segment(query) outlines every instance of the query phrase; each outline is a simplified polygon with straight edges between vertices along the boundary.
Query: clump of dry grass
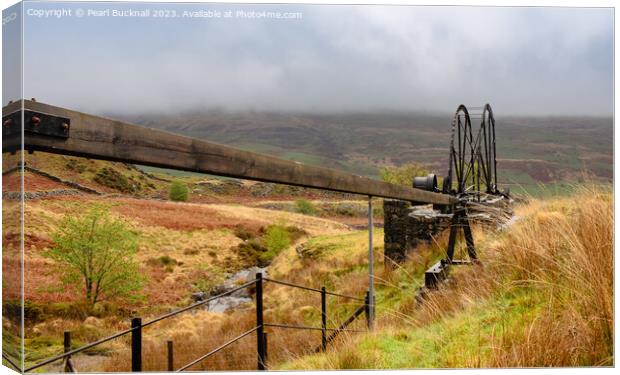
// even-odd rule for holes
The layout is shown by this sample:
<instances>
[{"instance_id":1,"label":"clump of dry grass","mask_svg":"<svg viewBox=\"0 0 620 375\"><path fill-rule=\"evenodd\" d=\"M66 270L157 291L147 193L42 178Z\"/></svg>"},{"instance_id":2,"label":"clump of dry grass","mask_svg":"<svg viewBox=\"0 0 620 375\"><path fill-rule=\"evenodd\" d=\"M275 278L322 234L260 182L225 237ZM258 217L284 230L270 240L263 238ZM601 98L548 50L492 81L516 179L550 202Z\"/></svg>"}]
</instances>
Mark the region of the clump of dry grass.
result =
<instances>
[{"instance_id":1,"label":"clump of dry grass","mask_svg":"<svg viewBox=\"0 0 620 375\"><path fill-rule=\"evenodd\" d=\"M486 242L480 247L483 265L455 274L452 285L433 295L415 317L418 324L435 321L489 297L506 295L520 290L533 295L544 302L535 307L540 309L523 324L490 339L492 349L487 365L494 367L532 367L594 365L611 364L613 356L613 216L611 194L595 189L583 188L571 198L559 198L533 203L518 210L517 215L524 215L518 223L508 229L495 240Z\"/></svg>"},{"instance_id":2,"label":"clump of dry grass","mask_svg":"<svg viewBox=\"0 0 620 375\"><path fill-rule=\"evenodd\" d=\"M539 315L520 330L509 332L495 348L492 358L492 365L501 367L534 366L611 365L613 361L613 213L611 194L584 188L571 199L552 200L520 224L511 229L499 246L491 252L490 272L509 284L503 287L520 287L533 288L544 295L546 302ZM506 271L511 273L510 277L506 277Z\"/></svg>"}]
</instances>

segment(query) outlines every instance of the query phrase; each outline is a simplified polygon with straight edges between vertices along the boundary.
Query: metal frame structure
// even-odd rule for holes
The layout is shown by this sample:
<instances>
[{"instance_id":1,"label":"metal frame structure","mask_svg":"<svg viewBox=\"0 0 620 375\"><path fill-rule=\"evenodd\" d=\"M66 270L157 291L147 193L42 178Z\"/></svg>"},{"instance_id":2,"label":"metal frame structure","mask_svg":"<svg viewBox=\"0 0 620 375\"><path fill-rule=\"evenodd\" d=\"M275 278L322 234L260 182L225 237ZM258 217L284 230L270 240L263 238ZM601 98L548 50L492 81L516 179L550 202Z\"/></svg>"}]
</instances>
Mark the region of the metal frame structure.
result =
<instances>
[{"instance_id":1,"label":"metal frame structure","mask_svg":"<svg viewBox=\"0 0 620 375\"><path fill-rule=\"evenodd\" d=\"M453 117L450 147L448 175L444 179L442 192L455 197L459 202L449 207L453 215L450 225L450 231L446 257L435 264L425 272L425 288L430 289L436 288L439 282L448 277L449 266L456 265L478 263L474 240L467 212L467 204L472 201L480 202L484 197L502 195L497 189L497 168L495 130L495 120L491 106L487 103L482 107L471 107L472 112L463 104L458 107ZM462 230L469 259L454 259L457 236ZM414 181L414 186L425 184L436 189L430 181L436 180L435 175L429 175L425 181ZM480 126L475 132L472 125L472 119L480 119Z\"/></svg>"}]
</instances>

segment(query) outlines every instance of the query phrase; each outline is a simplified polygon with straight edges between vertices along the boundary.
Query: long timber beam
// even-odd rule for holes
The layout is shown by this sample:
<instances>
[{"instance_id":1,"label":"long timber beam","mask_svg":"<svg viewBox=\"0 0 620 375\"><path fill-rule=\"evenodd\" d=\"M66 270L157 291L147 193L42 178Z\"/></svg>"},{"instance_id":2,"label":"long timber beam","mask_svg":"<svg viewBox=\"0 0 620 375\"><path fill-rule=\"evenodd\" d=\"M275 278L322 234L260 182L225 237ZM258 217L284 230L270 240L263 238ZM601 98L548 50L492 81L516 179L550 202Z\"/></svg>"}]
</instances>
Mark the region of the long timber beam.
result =
<instances>
[{"instance_id":1,"label":"long timber beam","mask_svg":"<svg viewBox=\"0 0 620 375\"><path fill-rule=\"evenodd\" d=\"M241 150L189 137L83 113L34 101L25 100L15 102L3 107L3 152L19 150L21 141L21 111L23 102L24 148L30 151L39 151L187 171L237 178L290 185L422 203L445 205L456 203L455 198L447 195L392 184L336 170L299 163L261 154Z\"/></svg>"}]
</instances>

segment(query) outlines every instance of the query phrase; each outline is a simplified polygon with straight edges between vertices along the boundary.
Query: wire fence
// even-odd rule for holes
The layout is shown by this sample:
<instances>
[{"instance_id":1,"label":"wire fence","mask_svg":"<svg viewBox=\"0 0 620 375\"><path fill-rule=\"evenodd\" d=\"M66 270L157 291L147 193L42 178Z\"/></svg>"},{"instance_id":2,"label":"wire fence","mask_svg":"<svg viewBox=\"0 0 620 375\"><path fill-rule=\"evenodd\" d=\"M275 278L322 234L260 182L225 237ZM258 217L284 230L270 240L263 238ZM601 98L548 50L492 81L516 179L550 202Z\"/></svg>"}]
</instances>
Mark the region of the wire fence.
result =
<instances>
[{"instance_id":1,"label":"wire fence","mask_svg":"<svg viewBox=\"0 0 620 375\"><path fill-rule=\"evenodd\" d=\"M132 318L131 327L74 349L70 331L64 333L64 352L41 361L23 369L23 372L31 372L38 369L69 372L77 372L85 361L83 355L97 347L118 340L122 341L117 347L111 371L175 371L236 370L267 369L269 361L279 362L293 355L288 348L301 348L301 353L293 353L299 355L323 351L340 335L366 332L369 323L371 306L367 292L364 298L327 291L325 287L319 289L264 277L258 272L256 278L225 292L185 307L143 322L140 317ZM255 319L242 322L236 327L239 331L226 330L201 339L200 345L191 344L191 348L181 340L176 341L156 339L144 340L143 336L151 326L178 316L185 312L206 306L213 301L249 287L254 287L255 299ZM280 321L268 322L264 320L263 292L265 282L319 294L321 298L320 313L320 324L312 325L297 321ZM335 311L328 315L327 308L327 297L333 297L349 301L344 310L348 311L349 304L354 308L353 312L349 311L344 319ZM10 366L19 371L20 367L3 352L3 358ZM366 323L362 328L353 324L362 315L366 316ZM142 362L145 354L149 360L147 364Z\"/></svg>"}]
</instances>

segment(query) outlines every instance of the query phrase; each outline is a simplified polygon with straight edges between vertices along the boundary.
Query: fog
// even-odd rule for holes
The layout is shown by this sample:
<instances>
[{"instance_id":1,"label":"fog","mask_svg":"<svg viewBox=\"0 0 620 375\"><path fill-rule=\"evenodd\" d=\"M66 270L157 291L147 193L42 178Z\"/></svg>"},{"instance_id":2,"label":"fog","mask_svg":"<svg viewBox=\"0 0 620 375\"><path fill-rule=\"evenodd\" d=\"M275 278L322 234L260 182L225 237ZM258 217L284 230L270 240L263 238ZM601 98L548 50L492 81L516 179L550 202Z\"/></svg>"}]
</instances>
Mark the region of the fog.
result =
<instances>
[{"instance_id":1,"label":"fog","mask_svg":"<svg viewBox=\"0 0 620 375\"><path fill-rule=\"evenodd\" d=\"M376 111L453 111L459 103L475 106L490 102L497 113L508 115L611 115L613 111L613 9L561 8L322 6L161 4L155 7L179 11L203 9L301 12L302 19L188 19L184 17L169 19L118 17L25 17L24 52L24 96L53 104L95 113L177 112L218 108L232 110L327 112ZM24 8L48 9L60 5L27 3ZM19 94L15 87L6 85L4 98ZM89 8L100 10L112 4L88 4ZM144 8L146 4L133 4L132 9ZM120 9L131 5L115 4ZM63 4L69 9L78 5Z\"/></svg>"}]
</instances>

